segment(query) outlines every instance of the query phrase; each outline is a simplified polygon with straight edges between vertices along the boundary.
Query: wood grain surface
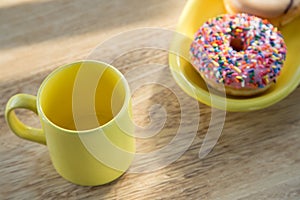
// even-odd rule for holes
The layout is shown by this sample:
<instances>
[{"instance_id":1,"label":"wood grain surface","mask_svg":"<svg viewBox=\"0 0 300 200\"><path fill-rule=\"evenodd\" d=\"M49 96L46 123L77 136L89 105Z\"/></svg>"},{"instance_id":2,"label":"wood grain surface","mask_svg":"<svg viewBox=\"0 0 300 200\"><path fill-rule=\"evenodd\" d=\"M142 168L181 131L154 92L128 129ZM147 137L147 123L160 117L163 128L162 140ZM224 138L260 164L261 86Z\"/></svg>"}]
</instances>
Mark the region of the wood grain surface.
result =
<instances>
[{"instance_id":1,"label":"wood grain surface","mask_svg":"<svg viewBox=\"0 0 300 200\"><path fill-rule=\"evenodd\" d=\"M171 150L141 160L135 170L134 166L120 178L106 185L94 187L84 187L75 185L66 181L57 174L51 163L46 146L41 145L20 139L11 132L6 124L4 117L5 104L12 95L19 93L35 94L44 78L54 69L60 65L87 58L100 43L122 32L145 27L158 27L168 29L174 29L185 2L176 0L149 0L145 1L129 0L94 1L66 0L62 1L2 0L0 4L0 154L0 199L159 199L246 199L300 199L300 87L282 101L266 109L244 113L226 113L226 119L223 118L223 112L216 110L213 116L211 108L195 101L181 90L172 78L168 66L168 56L165 50L141 48L118 56L112 62L129 80L130 86L137 89L132 93L134 121L140 128L137 134L137 152L147 154L171 145ZM225 121L221 136L215 148L203 159L199 159L199 151L204 138L211 126L215 127L223 125L223 119ZM150 37L155 37L158 43L167 39L163 33L152 36L141 35L117 43L105 52L100 52L102 58L118 51L124 47L137 43ZM18 110L18 115L24 123L39 127L39 120L34 113L24 110ZM182 137L179 141L172 143L180 131ZM176 155L180 155L178 159L171 162ZM154 134L146 130L155 130Z\"/></svg>"}]
</instances>

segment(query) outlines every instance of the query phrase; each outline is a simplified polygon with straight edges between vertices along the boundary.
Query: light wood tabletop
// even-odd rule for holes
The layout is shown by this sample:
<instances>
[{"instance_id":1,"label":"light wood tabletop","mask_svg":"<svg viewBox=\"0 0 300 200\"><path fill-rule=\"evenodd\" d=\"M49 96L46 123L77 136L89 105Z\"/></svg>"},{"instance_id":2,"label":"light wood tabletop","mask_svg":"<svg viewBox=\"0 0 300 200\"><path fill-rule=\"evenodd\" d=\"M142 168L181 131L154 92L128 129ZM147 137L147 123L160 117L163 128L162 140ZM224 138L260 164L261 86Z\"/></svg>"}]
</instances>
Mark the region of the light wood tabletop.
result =
<instances>
[{"instance_id":1,"label":"light wood tabletop","mask_svg":"<svg viewBox=\"0 0 300 200\"><path fill-rule=\"evenodd\" d=\"M118 55L120 49L154 37L156 42L162 42L168 39L164 31L156 35L140 35L120 41L112 42L116 35L139 28L154 27L166 30L175 30L177 22L186 2L178 0L126 0L96 1L66 0L62 1L50 0L43 1L31 0L0 0L0 188L0 199L180 199L295 199L300 199L300 90L299 86L290 96L273 106L257 111L238 113L225 112L213 109L196 101L184 93L174 81L168 66L168 52L161 49L142 48ZM132 91L133 115L134 121L141 131L136 133L137 153L147 155L138 167L133 166L120 178L106 185L89 187L75 185L62 178L53 168L46 146L20 139L11 132L5 121L4 115L5 105L11 96L18 93L36 94L40 84L49 73L61 65L88 58L98 45L108 40L112 44L107 51L100 52L99 58L110 59L109 55L117 55L111 64L128 77L130 86L137 89ZM206 135L212 127L221 127L222 134L213 150L204 158L199 159L199 151ZM18 110L17 114L23 122L32 126L40 127L39 119L35 114L27 110ZM161 149L161 154L150 154ZM146 132L149 127L155 133ZM162 149L172 146L166 152ZM176 139L180 134L180 140Z\"/></svg>"}]
</instances>

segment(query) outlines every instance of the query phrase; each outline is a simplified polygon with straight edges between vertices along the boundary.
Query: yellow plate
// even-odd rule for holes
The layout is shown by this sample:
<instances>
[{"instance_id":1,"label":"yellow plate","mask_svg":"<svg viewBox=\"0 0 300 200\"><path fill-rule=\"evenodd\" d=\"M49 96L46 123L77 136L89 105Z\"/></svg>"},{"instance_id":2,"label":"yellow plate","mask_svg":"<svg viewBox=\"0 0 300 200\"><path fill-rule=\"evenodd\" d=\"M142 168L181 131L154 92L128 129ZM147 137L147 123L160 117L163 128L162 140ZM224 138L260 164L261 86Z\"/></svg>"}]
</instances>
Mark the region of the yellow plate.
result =
<instances>
[{"instance_id":1,"label":"yellow plate","mask_svg":"<svg viewBox=\"0 0 300 200\"><path fill-rule=\"evenodd\" d=\"M226 13L226 11L222 0L189 0L186 5L179 20L176 31L186 36L185 38L176 36L172 41L171 50L178 53L169 53L169 63L172 74L175 80L182 89L189 95L207 105L217 108L229 111L250 111L265 108L280 101L292 92L298 85L300 81L300 39L298 26L300 26L300 17L290 23L282 28L280 30L284 37L287 47L288 52L286 61L276 84L267 91L258 96L245 98L245 97L220 96L215 94L209 93L205 83L187 60L189 56L189 48L195 33L206 20L217 15Z\"/></svg>"}]
</instances>

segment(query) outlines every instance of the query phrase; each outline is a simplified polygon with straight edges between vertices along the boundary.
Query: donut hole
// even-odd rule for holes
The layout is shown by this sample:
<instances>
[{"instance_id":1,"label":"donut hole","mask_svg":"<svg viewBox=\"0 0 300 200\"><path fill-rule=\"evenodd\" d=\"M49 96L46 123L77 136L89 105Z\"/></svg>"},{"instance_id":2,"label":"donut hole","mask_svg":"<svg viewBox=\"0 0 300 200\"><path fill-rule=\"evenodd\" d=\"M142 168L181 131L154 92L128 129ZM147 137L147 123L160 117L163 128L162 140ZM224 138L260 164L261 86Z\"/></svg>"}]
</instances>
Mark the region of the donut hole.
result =
<instances>
[{"instance_id":1,"label":"donut hole","mask_svg":"<svg viewBox=\"0 0 300 200\"><path fill-rule=\"evenodd\" d=\"M241 38L237 38L235 37L230 40L230 45L234 50L238 52L241 51L245 50L245 46L243 40Z\"/></svg>"}]
</instances>

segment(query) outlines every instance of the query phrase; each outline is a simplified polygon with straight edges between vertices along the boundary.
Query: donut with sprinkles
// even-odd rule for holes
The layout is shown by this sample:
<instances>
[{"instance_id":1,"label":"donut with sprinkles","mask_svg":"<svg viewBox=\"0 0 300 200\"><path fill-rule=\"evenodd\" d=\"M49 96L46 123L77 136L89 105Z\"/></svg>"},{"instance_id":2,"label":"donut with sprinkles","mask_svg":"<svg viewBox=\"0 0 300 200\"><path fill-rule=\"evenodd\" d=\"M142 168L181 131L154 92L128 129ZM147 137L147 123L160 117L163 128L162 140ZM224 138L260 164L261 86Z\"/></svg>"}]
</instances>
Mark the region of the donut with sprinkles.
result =
<instances>
[{"instance_id":1,"label":"donut with sprinkles","mask_svg":"<svg viewBox=\"0 0 300 200\"><path fill-rule=\"evenodd\" d=\"M286 58L286 46L282 35L273 25L266 20L255 16L243 13L235 14L224 14L208 20L196 33L190 48L191 62L195 69L199 72L202 77L209 85L218 90L222 90L224 84L227 94L242 96L248 96L258 94L264 91L277 81L275 80L280 74L281 69Z\"/></svg>"}]
</instances>

